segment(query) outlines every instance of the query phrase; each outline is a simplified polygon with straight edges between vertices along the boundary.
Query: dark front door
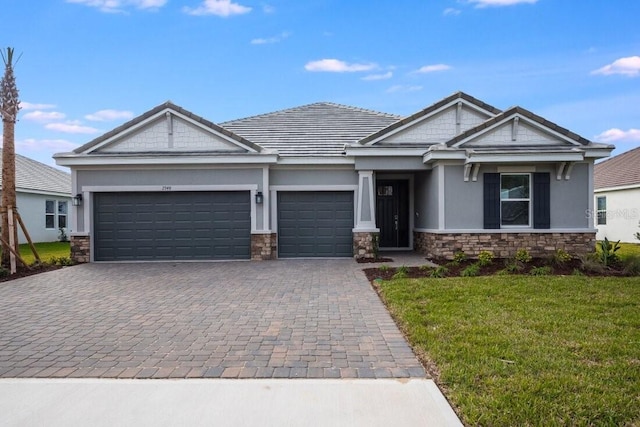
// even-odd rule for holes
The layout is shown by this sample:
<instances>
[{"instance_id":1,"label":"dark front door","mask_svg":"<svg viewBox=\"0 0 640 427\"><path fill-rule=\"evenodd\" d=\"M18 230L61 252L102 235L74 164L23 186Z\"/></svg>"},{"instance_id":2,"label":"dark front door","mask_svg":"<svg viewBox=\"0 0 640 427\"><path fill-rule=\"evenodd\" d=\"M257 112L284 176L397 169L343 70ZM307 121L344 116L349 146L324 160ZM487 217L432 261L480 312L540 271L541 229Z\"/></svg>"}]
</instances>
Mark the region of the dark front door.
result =
<instances>
[{"instance_id":1,"label":"dark front door","mask_svg":"<svg viewBox=\"0 0 640 427\"><path fill-rule=\"evenodd\" d=\"M409 188L407 180L378 180L376 194L376 212L377 226L380 230L380 235L379 246L385 248L409 247Z\"/></svg>"}]
</instances>

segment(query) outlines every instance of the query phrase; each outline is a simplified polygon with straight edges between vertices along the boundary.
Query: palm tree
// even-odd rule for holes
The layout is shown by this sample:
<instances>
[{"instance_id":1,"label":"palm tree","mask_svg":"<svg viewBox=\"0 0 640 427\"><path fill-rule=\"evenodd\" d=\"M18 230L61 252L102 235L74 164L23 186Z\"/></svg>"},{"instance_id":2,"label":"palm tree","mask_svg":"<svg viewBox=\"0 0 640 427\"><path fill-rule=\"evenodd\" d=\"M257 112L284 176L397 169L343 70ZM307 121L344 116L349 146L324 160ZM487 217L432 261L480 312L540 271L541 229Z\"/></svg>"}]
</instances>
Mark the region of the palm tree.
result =
<instances>
[{"instance_id":1,"label":"palm tree","mask_svg":"<svg viewBox=\"0 0 640 427\"><path fill-rule=\"evenodd\" d=\"M2 214L1 235L3 240L1 265L9 266L10 252L8 246L10 234L7 209L15 209L16 204L15 183L15 126L19 109L18 91L13 70L14 62L14 49L9 47L5 51L0 52L5 66L4 74L0 83L0 113L2 117L3 127L2 172L2 194L1 203L3 215ZM15 250L17 251L18 241L14 239Z\"/></svg>"}]
</instances>

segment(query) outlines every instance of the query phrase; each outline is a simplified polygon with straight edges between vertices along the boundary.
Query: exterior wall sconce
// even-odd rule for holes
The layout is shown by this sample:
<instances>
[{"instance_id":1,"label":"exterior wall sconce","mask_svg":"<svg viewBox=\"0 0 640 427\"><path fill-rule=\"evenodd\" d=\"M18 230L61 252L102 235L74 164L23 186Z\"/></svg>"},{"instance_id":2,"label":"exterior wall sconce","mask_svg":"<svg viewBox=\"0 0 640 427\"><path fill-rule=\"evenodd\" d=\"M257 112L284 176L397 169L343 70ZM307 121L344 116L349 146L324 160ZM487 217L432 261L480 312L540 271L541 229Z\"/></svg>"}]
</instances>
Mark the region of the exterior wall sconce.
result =
<instances>
[{"instance_id":1,"label":"exterior wall sconce","mask_svg":"<svg viewBox=\"0 0 640 427\"><path fill-rule=\"evenodd\" d=\"M78 194L72 198L72 205L75 206L81 206L82 204L83 197L81 193Z\"/></svg>"},{"instance_id":2,"label":"exterior wall sconce","mask_svg":"<svg viewBox=\"0 0 640 427\"><path fill-rule=\"evenodd\" d=\"M259 205L262 204L263 204L263 196L262 192L257 192L255 196L255 203Z\"/></svg>"}]
</instances>

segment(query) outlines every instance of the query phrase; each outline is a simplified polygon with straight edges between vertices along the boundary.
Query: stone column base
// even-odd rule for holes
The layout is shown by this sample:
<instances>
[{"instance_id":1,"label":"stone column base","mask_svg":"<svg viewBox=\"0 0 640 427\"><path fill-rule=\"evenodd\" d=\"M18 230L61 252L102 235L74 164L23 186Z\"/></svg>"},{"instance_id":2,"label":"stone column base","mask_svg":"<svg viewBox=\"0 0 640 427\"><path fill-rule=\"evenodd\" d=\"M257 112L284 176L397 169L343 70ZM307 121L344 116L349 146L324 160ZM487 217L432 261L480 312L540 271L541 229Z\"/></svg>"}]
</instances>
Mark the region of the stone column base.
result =
<instances>
[{"instance_id":1,"label":"stone column base","mask_svg":"<svg viewBox=\"0 0 640 427\"><path fill-rule=\"evenodd\" d=\"M76 263L86 263L90 262L90 235L71 235L70 238L71 260Z\"/></svg>"},{"instance_id":2,"label":"stone column base","mask_svg":"<svg viewBox=\"0 0 640 427\"><path fill-rule=\"evenodd\" d=\"M353 248L354 258L358 259L363 258L375 258L377 254L378 250L378 241L379 233L375 232L353 232Z\"/></svg>"},{"instance_id":3,"label":"stone column base","mask_svg":"<svg viewBox=\"0 0 640 427\"><path fill-rule=\"evenodd\" d=\"M273 233L269 234L251 234L251 260L271 260L276 259L277 249L277 233Z\"/></svg>"},{"instance_id":4,"label":"stone column base","mask_svg":"<svg viewBox=\"0 0 640 427\"><path fill-rule=\"evenodd\" d=\"M455 253L461 251L471 257L475 257L483 250L491 251L496 257L505 258L514 256L518 249L525 249L534 257L543 257L551 254L558 249L562 249L572 255L578 255L593 252L595 248L595 233L576 232L520 233L436 233L414 232L414 250L432 258L439 258L452 259Z\"/></svg>"}]
</instances>

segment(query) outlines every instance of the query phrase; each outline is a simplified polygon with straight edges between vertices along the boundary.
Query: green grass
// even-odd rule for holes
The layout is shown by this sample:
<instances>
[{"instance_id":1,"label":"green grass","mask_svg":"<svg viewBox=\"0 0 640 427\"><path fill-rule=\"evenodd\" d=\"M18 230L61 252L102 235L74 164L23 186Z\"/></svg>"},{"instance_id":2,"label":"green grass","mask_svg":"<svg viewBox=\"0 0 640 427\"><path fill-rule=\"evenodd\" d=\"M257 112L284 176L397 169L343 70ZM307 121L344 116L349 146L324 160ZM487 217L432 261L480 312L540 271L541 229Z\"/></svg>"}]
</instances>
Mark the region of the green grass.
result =
<instances>
[{"instance_id":1,"label":"green grass","mask_svg":"<svg viewBox=\"0 0 640 427\"><path fill-rule=\"evenodd\" d=\"M640 256L640 241L638 244L632 243L620 243L620 249L617 253L620 257L624 259L627 256L631 255Z\"/></svg>"},{"instance_id":2,"label":"green grass","mask_svg":"<svg viewBox=\"0 0 640 427\"><path fill-rule=\"evenodd\" d=\"M42 261L45 262L49 261L53 257L59 258L61 257L70 258L70 246L69 242L47 242L45 243L35 243L34 245ZM35 263L35 258L28 244L21 244L19 247L19 251L24 260L29 264Z\"/></svg>"},{"instance_id":3,"label":"green grass","mask_svg":"<svg viewBox=\"0 0 640 427\"><path fill-rule=\"evenodd\" d=\"M383 297L416 351L438 367L437 380L465 423L469 425L499 426L596 425L619 426L640 424L640 278L621 278L492 276L476 278L408 279L385 281L380 284Z\"/></svg>"}]
</instances>

